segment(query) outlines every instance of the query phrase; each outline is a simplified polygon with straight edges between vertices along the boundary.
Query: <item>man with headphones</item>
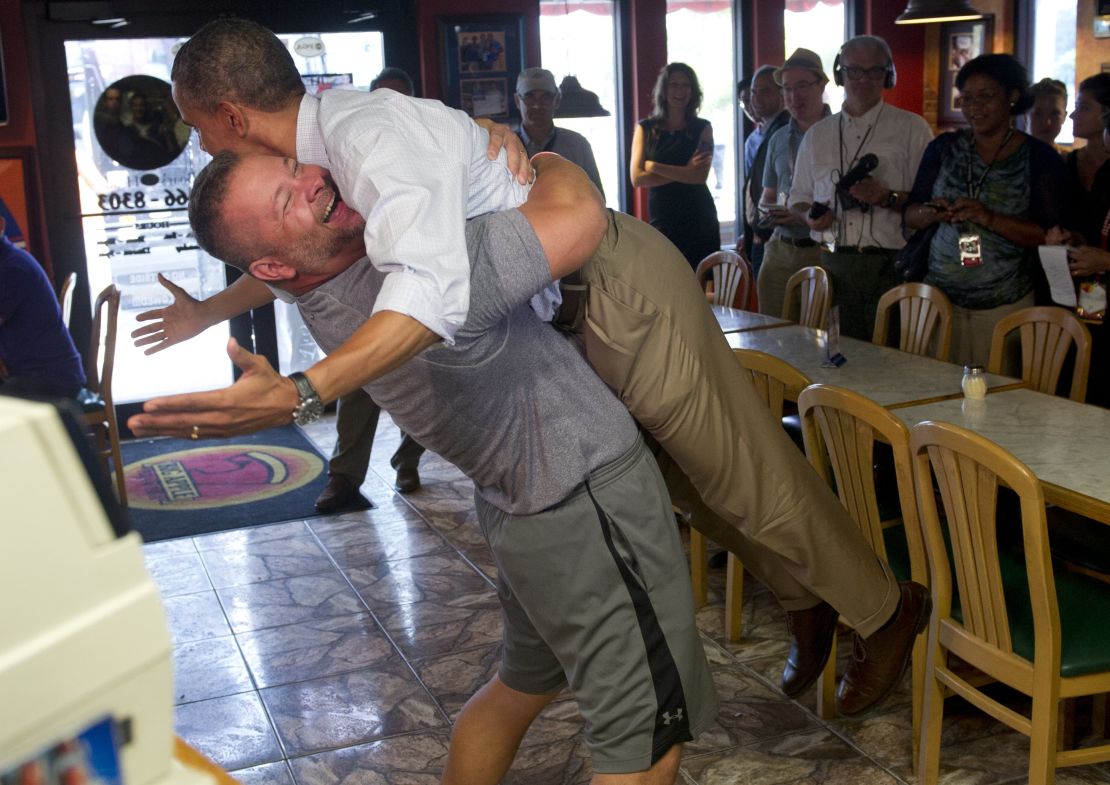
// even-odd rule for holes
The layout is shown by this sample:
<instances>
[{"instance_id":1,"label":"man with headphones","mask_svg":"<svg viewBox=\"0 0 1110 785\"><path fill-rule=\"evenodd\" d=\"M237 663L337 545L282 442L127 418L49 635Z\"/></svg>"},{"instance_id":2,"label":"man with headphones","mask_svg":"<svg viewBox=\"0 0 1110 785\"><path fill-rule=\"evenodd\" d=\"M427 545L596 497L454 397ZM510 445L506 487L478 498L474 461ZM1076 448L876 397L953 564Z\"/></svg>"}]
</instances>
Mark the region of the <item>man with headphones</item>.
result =
<instances>
[{"instance_id":1,"label":"man with headphones","mask_svg":"<svg viewBox=\"0 0 1110 785\"><path fill-rule=\"evenodd\" d=\"M814 240L825 244L820 263L830 275L835 305L839 305L841 334L865 340L872 337L877 303L883 293L899 283L894 266L895 257L905 243L902 231L902 212L925 148L934 135L923 117L885 103L882 92L895 86L896 72L889 45L879 37L864 35L847 40L834 61L834 82L846 89L842 111L816 123L803 138L797 156L789 206L804 215Z\"/></svg>"}]
</instances>

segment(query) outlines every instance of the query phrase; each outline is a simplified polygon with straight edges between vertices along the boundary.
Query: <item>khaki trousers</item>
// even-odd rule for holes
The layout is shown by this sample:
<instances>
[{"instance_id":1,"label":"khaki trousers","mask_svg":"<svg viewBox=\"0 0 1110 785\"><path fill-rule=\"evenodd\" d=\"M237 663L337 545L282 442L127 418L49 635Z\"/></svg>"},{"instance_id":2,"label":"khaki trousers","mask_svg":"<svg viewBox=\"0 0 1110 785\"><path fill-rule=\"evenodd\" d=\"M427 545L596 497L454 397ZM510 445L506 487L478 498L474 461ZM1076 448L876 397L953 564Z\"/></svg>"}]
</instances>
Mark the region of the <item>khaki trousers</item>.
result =
<instances>
[{"instance_id":1,"label":"khaki trousers","mask_svg":"<svg viewBox=\"0 0 1110 785\"><path fill-rule=\"evenodd\" d=\"M787 282L792 275L805 267L818 265L821 252L820 246L816 245L804 248L796 247L773 236L766 244L763 261L757 279L757 288L760 313L777 317L782 315Z\"/></svg>"},{"instance_id":2,"label":"khaki trousers","mask_svg":"<svg viewBox=\"0 0 1110 785\"><path fill-rule=\"evenodd\" d=\"M674 500L697 506L698 496L716 514L694 515L705 534L738 555L749 569L775 593L786 610L803 610L825 599L863 636L877 630L896 610L900 593L890 569L875 555L837 498L815 472L760 399L750 378L737 362L683 257L662 235L642 221L620 213L611 213L609 230L596 255L580 272L585 297L570 296L560 317L582 341L588 362L662 448L656 455Z\"/></svg>"}]
</instances>

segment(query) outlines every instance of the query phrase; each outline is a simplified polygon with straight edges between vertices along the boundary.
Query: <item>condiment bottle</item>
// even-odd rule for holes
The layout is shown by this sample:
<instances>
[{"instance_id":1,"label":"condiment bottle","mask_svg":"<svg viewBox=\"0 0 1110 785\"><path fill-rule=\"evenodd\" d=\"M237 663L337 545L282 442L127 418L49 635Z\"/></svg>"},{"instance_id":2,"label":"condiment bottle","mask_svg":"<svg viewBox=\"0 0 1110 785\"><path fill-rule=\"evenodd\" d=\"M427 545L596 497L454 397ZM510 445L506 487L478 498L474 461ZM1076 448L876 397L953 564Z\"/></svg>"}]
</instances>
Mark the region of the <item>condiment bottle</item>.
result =
<instances>
[{"instance_id":1,"label":"condiment bottle","mask_svg":"<svg viewBox=\"0 0 1110 785\"><path fill-rule=\"evenodd\" d=\"M961 385L965 398L973 400L982 400L986 397L987 389L987 382L985 376L985 371L983 367L978 365L972 366L965 366Z\"/></svg>"}]
</instances>

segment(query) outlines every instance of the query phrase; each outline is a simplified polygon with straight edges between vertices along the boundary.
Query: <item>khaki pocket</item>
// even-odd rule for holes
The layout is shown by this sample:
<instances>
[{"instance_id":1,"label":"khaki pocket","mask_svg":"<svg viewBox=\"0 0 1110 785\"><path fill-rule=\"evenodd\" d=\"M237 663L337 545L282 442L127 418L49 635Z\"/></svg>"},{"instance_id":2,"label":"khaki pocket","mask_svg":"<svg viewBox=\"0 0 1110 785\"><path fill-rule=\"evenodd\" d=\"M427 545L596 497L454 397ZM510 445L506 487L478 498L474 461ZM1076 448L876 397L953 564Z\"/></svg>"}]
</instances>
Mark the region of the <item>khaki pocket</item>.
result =
<instances>
[{"instance_id":1,"label":"khaki pocket","mask_svg":"<svg viewBox=\"0 0 1110 785\"><path fill-rule=\"evenodd\" d=\"M642 347L653 329L658 312L647 313L632 309L595 285L589 288L584 334L587 360L602 380L622 399L628 379Z\"/></svg>"}]
</instances>

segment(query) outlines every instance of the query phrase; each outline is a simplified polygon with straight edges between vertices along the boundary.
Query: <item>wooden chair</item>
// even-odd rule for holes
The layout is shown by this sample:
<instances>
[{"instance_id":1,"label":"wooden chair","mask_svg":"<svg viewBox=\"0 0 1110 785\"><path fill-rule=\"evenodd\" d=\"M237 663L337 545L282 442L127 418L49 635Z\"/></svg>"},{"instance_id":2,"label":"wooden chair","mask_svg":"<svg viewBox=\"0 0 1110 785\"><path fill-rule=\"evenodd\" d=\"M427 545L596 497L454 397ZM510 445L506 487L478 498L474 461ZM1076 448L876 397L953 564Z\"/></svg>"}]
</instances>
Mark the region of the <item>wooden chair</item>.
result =
<instances>
[{"instance_id":1,"label":"wooden chair","mask_svg":"<svg viewBox=\"0 0 1110 785\"><path fill-rule=\"evenodd\" d=\"M831 284L825 269L815 266L810 266L797 271L787 280L783 305L782 318L816 329L825 329L828 310L832 299ZM795 290L798 294L798 314L794 315Z\"/></svg>"},{"instance_id":2,"label":"wooden chair","mask_svg":"<svg viewBox=\"0 0 1110 785\"><path fill-rule=\"evenodd\" d=\"M785 400L796 401L800 391L810 384L809 378L789 364L771 355L754 350L735 349L734 354L741 365L749 371L762 400L766 403L772 415L778 419L782 418ZM742 621L743 565L731 551L727 557L725 607L725 636L728 641L735 642L740 639ZM707 549L704 536L691 525L690 533L691 577L694 588L695 602L703 605L707 594L705 568Z\"/></svg>"},{"instance_id":3,"label":"wooden chair","mask_svg":"<svg viewBox=\"0 0 1110 785\"><path fill-rule=\"evenodd\" d=\"M929 631L918 782L935 783L938 777L945 690L950 690L1030 738L1028 782L1034 785L1054 783L1056 768L1110 760L1110 744L1076 750L1058 750L1060 702L1068 698L1110 693L1110 587L1069 572L1054 573L1049 553L1042 485L1030 469L1001 447L978 435L948 423L924 422L910 431L916 492L927 553L934 606ZM997 702L948 666L949 653L1033 699L1029 716ZM1022 551L1000 544L996 534L996 505L1000 487L1008 487L1019 498ZM934 493L935 478L945 508L943 525ZM953 567L949 564L941 525L950 535Z\"/></svg>"},{"instance_id":4,"label":"wooden chair","mask_svg":"<svg viewBox=\"0 0 1110 785\"><path fill-rule=\"evenodd\" d=\"M739 253L728 250L722 250L709 255L698 264L695 274L699 285L709 293L707 285L711 280L712 286L710 303L716 305L742 309L747 305L754 277L749 262Z\"/></svg>"},{"instance_id":5,"label":"wooden chair","mask_svg":"<svg viewBox=\"0 0 1110 785\"><path fill-rule=\"evenodd\" d=\"M58 297L61 309L63 320L68 329L70 326L70 320L76 280L76 272L72 272L66 276L58 293Z\"/></svg>"},{"instance_id":6,"label":"wooden chair","mask_svg":"<svg viewBox=\"0 0 1110 785\"><path fill-rule=\"evenodd\" d=\"M1006 339L1013 330L1020 330L1021 354L1021 378L1038 391L1055 395L1063 363L1072 344L1076 347L1075 359L1069 398L1081 402L1085 400L1091 353L1091 338L1087 327L1071 312L1063 308L1052 306L1039 306L1019 310L1002 318L996 325L992 337L988 371L1002 374Z\"/></svg>"},{"instance_id":7,"label":"wooden chair","mask_svg":"<svg viewBox=\"0 0 1110 785\"><path fill-rule=\"evenodd\" d=\"M946 295L938 288L922 283L906 283L887 291L879 300L876 311L876 319L872 342L879 345L886 345L891 310L897 305L900 318L899 341L898 348L903 351L919 355L928 355L931 343L935 347L933 355L936 359L947 361L950 349L952 328L952 306Z\"/></svg>"},{"instance_id":8,"label":"wooden chair","mask_svg":"<svg viewBox=\"0 0 1110 785\"><path fill-rule=\"evenodd\" d=\"M876 554L889 564L898 580L913 580L928 586L927 565L914 492L909 432L900 420L874 401L847 389L817 383L803 390L798 400L807 457L820 475L830 484ZM874 467L876 444L887 444L892 452L899 510L883 510ZM922 634L915 643L912 659L914 754L916 758L925 669L926 638ZM825 719L835 718L836 646L834 637L833 652L818 682L817 711Z\"/></svg>"},{"instance_id":9,"label":"wooden chair","mask_svg":"<svg viewBox=\"0 0 1110 785\"><path fill-rule=\"evenodd\" d=\"M119 442L119 431L112 394L112 385L120 294L117 287L111 284L98 295L94 306L89 350L85 359L86 391L79 402L83 411L82 422L92 434L97 452L109 472L114 468L116 485L120 502L125 507L128 502Z\"/></svg>"}]
</instances>

